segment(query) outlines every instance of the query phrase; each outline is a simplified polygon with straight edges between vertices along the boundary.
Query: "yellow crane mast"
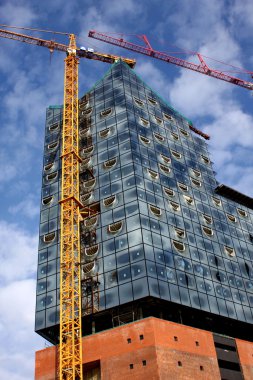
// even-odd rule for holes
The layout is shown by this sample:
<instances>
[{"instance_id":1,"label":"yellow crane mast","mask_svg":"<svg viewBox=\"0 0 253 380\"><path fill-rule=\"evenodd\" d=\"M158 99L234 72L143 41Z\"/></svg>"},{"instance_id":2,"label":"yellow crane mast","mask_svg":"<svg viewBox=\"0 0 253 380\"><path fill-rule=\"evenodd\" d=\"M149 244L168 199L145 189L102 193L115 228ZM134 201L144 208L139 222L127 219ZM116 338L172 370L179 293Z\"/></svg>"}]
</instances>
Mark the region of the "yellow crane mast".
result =
<instances>
[{"instance_id":1,"label":"yellow crane mast","mask_svg":"<svg viewBox=\"0 0 253 380\"><path fill-rule=\"evenodd\" d=\"M63 125L62 138L62 171L61 194L61 218L60 255L61 259L60 270L60 362L59 370L60 380L82 380L82 360L81 297L80 249L79 224L79 162L80 162L78 145L78 59L76 55L76 44L75 37L72 33L70 36L70 42L68 50L68 55L65 60L64 97Z\"/></svg>"},{"instance_id":2,"label":"yellow crane mast","mask_svg":"<svg viewBox=\"0 0 253 380\"><path fill-rule=\"evenodd\" d=\"M81 160L79 156L79 152L78 107L78 71L79 57L83 57L110 63L113 63L121 57L102 53L86 51L77 48L74 34L69 35L70 41L68 46L63 44L58 43L0 29L0 37L7 38L39 46L47 47L50 51L57 50L68 53L65 60L64 95L63 127L62 132L62 152L61 157L62 163L61 192L60 251L60 335L59 358L58 368L60 380L82 380L82 335L81 282L80 251L80 236L79 223L81 219L80 210L83 207L79 200L79 164ZM120 58L132 67L135 65L135 60L124 58Z\"/></svg>"}]
</instances>

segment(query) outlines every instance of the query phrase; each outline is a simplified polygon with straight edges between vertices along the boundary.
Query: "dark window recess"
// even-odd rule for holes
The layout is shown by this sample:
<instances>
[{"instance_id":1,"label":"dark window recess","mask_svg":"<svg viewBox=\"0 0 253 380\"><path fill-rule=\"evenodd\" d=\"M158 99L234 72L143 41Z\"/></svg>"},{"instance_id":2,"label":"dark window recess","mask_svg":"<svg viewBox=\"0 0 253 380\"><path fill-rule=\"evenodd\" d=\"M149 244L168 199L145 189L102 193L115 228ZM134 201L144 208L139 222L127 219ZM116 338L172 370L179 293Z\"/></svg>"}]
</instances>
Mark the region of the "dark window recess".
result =
<instances>
[{"instance_id":1,"label":"dark window recess","mask_svg":"<svg viewBox=\"0 0 253 380\"><path fill-rule=\"evenodd\" d=\"M178 366L182 367L182 362L180 361L178 361Z\"/></svg>"},{"instance_id":2,"label":"dark window recess","mask_svg":"<svg viewBox=\"0 0 253 380\"><path fill-rule=\"evenodd\" d=\"M176 336L174 336L174 341L178 341L178 337Z\"/></svg>"},{"instance_id":3,"label":"dark window recess","mask_svg":"<svg viewBox=\"0 0 253 380\"><path fill-rule=\"evenodd\" d=\"M144 335L141 334L139 337L141 341L142 340L144 339Z\"/></svg>"},{"instance_id":4,"label":"dark window recess","mask_svg":"<svg viewBox=\"0 0 253 380\"><path fill-rule=\"evenodd\" d=\"M147 362L146 364L146 360L143 360L142 362L143 366L146 366Z\"/></svg>"},{"instance_id":5,"label":"dark window recess","mask_svg":"<svg viewBox=\"0 0 253 380\"><path fill-rule=\"evenodd\" d=\"M91 362L83 364L83 371L84 375L83 380L88 380L92 379L101 380L101 374L100 361L93 361L95 362Z\"/></svg>"},{"instance_id":6,"label":"dark window recess","mask_svg":"<svg viewBox=\"0 0 253 380\"><path fill-rule=\"evenodd\" d=\"M131 338L128 338L127 341L128 344L132 343L131 342Z\"/></svg>"},{"instance_id":7,"label":"dark window recess","mask_svg":"<svg viewBox=\"0 0 253 380\"><path fill-rule=\"evenodd\" d=\"M130 369L133 369L134 367L133 363L132 365L131 363L129 366Z\"/></svg>"},{"instance_id":8,"label":"dark window recess","mask_svg":"<svg viewBox=\"0 0 253 380\"><path fill-rule=\"evenodd\" d=\"M195 341L195 345L198 346L199 346L199 342L197 341Z\"/></svg>"},{"instance_id":9,"label":"dark window recess","mask_svg":"<svg viewBox=\"0 0 253 380\"><path fill-rule=\"evenodd\" d=\"M90 205L89 204L89 209L92 210L93 214L100 213L100 204L101 203L98 202L94 203Z\"/></svg>"},{"instance_id":10,"label":"dark window recess","mask_svg":"<svg viewBox=\"0 0 253 380\"><path fill-rule=\"evenodd\" d=\"M213 334L214 342L221 378L223 380L227 379L242 380L243 378L241 371L240 363L237 351L235 339L216 334Z\"/></svg>"},{"instance_id":11,"label":"dark window recess","mask_svg":"<svg viewBox=\"0 0 253 380\"><path fill-rule=\"evenodd\" d=\"M215 343L215 347L218 348L229 351L233 351L236 352L236 347L235 347L228 345L220 343Z\"/></svg>"},{"instance_id":12,"label":"dark window recess","mask_svg":"<svg viewBox=\"0 0 253 380\"><path fill-rule=\"evenodd\" d=\"M245 262L245 267L248 277L250 274L250 268L248 264L246 263Z\"/></svg>"},{"instance_id":13,"label":"dark window recess","mask_svg":"<svg viewBox=\"0 0 253 380\"><path fill-rule=\"evenodd\" d=\"M232 370L235 371L239 371L239 372L241 371L240 366L238 363L235 363L223 360L218 359L219 368Z\"/></svg>"},{"instance_id":14,"label":"dark window recess","mask_svg":"<svg viewBox=\"0 0 253 380\"><path fill-rule=\"evenodd\" d=\"M204 368L201 364L200 366L200 371L203 371L204 369Z\"/></svg>"}]
</instances>

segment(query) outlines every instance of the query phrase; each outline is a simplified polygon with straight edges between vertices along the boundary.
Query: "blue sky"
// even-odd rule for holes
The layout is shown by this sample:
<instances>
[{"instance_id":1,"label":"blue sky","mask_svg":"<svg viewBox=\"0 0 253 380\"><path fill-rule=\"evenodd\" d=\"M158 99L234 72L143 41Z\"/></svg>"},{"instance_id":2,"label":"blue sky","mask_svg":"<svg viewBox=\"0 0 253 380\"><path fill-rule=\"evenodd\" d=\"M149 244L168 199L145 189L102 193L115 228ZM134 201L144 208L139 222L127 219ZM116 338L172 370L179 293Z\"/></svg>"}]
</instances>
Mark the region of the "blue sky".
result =
<instances>
[{"instance_id":1,"label":"blue sky","mask_svg":"<svg viewBox=\"0 0 253 380\"><path fill-rule=\"evenodd\" d=\"M251 0L148 0L132 0L74 1L68 2L61 0L35 2L31 0L3 0L0 4L0 23L6 24L76 33L80 45L95 47L99 51L137 58L136 71L145 81L177 110L192 120L196 127L211 135L210 148L218 180L253 197L252 147L253 143L253 126L252 97L250 91L183 69L139 55L87 38L88 30L93 29L104 32L117 32L139 34L146 34L155 49L170 52L175 51L175 45L190 51L198 51L207 56L253 70L252 40L253 28L253 4ZM0 379L25 380L34 378L34 351L45 347L45 341L34 333L35 284L36 272L43 142L46 106L54 104L62 104L63 94L63 66L64 54L55 52L51 58L47 49L1 39L0 44L0 90L1 96L0 109L0 189L1 201L0 224L0 341ZM84 94L108 69L108 64L82 60L80 64L80 77L79 94ZM39 33L40 37L67 43L66 37ZM193 58L186 54L185 59Z\"/></svg>"}]
</instances>

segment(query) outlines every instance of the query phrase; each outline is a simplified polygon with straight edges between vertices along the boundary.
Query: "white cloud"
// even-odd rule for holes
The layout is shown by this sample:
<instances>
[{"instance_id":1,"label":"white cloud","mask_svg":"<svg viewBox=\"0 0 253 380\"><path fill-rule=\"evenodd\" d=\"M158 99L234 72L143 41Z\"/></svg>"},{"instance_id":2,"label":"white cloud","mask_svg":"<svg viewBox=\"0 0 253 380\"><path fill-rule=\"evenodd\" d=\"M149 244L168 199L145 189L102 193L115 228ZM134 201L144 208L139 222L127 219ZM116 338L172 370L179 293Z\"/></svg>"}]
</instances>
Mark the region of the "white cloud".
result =
<instances>
[{"instance_id":1,"label":"white cloud","mask_svg":"<svg viewBox=\"0 0 253 380\"><path fill-rule=\"evenodd\" d=\"M0 239L1 243L0 248L0 256L1 260L0 273L0 283L4 284L15 281L33 277L35 274L37 259L37 251L38 239L37 235L32 235L29 232L14 224L9 224L4 221L0 221Z\"/></svg>"},{"instance_id":2,"label":"white cloud","mask_svg":"<svg viewBox=\"0 0 253 380\"><path fill-rule=\"evenodd\" d=\"M186 69L181 69L180 74L169 87L169 93L172 104L179 110L189 117L212 116L223 107L220 101L221 97L227 90L227 85L217 80L206 77L198 73L192 72Z\"/></svg>"},{"instance_id":3,"label":"white cloud","mask_svg":"<svg viewBox=\"0 0 253 380\"><path fill-rule=\"evenodd\" d=\"M11 180L15 177L17 170L16 166L11 162L7 159L6 152L5 150L1 150L0 153L0 184L4 182L7 182Z\"/></svg>"},{"instance_id":4,"label":"white cloud","mask_svg":"<svg viewBox=\"0 0 253 380\"><path fill-rule=\"evenodd\" d=\"M0 302L1 306L0 313L0 325L1 341L5 343L0 346L0 379L9 379L24 380L33 378L34 368L34 356L35 350L43 348L43 340L33 331L34 321L35 291L35 280L25 280L15 281L0 289Z\"/></svg>"},{"instance_id":5,"label":"white cloud","mask_svg":"<svg viewBox=\"0 0 253 380\"><path fill-rule=\"evenodd\" d=\"M1 110L1 139L4 143L0 148L0 189L7 191L7 187L12 181L11 192L14 192L16 183L22 180L31 181L41 170L44 133L45 115L46 107L51 104L61 104L63 96L63 64L64 55L55 54L50 65L49 58L49 53L43 49L32 46L21 45L23 47L18 46L16 53L17 54L29 61L33 61L33 65L25 63L20 67L20 61L13 59L14 64L7 68L5 85L7 88L2 95L0 108ZM21 195L18 188L17 198ZM9 41L11 47L13 41ZM44 63L44 59L49 60ZM13 51L9 52L10 56Z\"/></svg>"},{"instance_id":6,"label":"white cloud","mask_svg":"<svg viewBox=\"0 0 253 380\"><path fill-rule=\"evenodd\" d=\"M143 12L143 8L141 4L133 0L125 0L124 2L120 2L117 0L108 0L103 2L102 7L102 11L105 16L110 19L115 19L113 18L123 16L125 20L125 18L131 16L135 18L138 17L139 14ZM124 20L120 20L121 24Z\"/></svg>"},{"instance_id":7,"label":"white cloud","mask_svg":"<svg viewBox=\"0 0 253 380\"><path fill-rule=\"evenodd\" d=\"M38 16L32 9L32 8L27 5L19 5L15 3L17 2L9 2L1 6L0 5L1 22L2 24L6 24L10 25L27 27L32 25L34 21L38 18Z\"/></svg>"},{"instance_id":8,"label":"white cloud","mask_svg":"<svg viewBox=\"0 0 253 380\"><path fill-rule=\"evenodd\" d=\"M153 89L157 91L159 95L164 96L167 100L168 94L168 90L165 84L166 84L166 78L162 72L158 69L157 68L154 61L148 60L144 60L140 58L137 63L135 70L136 73L139 74L142 79Z\"/></svg>"},{"instance_id":9,"label":"white cloud","mask_svg":"<svg viewBox=\"0 0 253 380\"><path fill-rule=\"evenodd\" d=\"M228 8L228 10L230 18L231 25L235 24L237 28L240 28L240 35L241 33L243 37L248 36L252 39L253 23L252 15L253 11L253 4L251 0L244 0L243 2L239 0L234 0L233 2L233 6Z\"/></svg>"},{"instance_id":10,"label":"white cloud","mask_svg":"<svg viewBox=\"0 0 253 380\"><path fill-rule=\"evenodd\" d=\"M0 270L0 281L1 285L0 290L0 330L1 340L0 353L0 379L7 379L24 380L33 378L34 366L34 351L43 347L43 340L34 333L35 287L36 289L35 271L37 260L37 249L38 237L19 227L19 226L0 221L0 239L1 243L0 250L1 265Z\"/></svg>"},{"instance_id":11,"label":"white cloud","mask_svg":"<svg viewBox=\"0 0 253 380\"><path fill-rule=\"evenodd\" d=\"M16 204L9 207L9 212L12 214L17 215L23 215L31 219L32 219L39 214L40 206L37 197L34 196L34 194L28 194L24 199L23 197L22 201Z\"/></svg>"},{"instance_id":12,"label":"white cloud","mask_svg":"<svg viewBox=\"0 0 253 380\"><path fill-rule=\"evenodd\" d=\"M218 176L226 184L240 189L247 194L252 194L252 187L249 186L253 179L253 174L247 171L248 180L243 182L248 185L247 187L243 187L238 180L242 175L248 164L248 160L245 160L244 151L239 149L234 148L239 147L250 148L253 144L253 117L243 110L239 100L234 97L234 93L232 85L186 70L181 69L180 75L169 88L170 97L172 105L178 110L193 120L199 121L196 126L211 136L210 149ZM233 167L232 171L228 171L228 166ZM237 172L237 177L232 174ZM245 98L248 94L245 90ZM240 164L238 168L238 161Z\"/></svg>"},{"instance_id":13,"label":"white cloud","mask_svg":"<svg viewBox=\"0 0 253 380\"><path fill-rule=\"evenodd\" d=\"M245 149L251 148L253 143L253 117L244 110L242 97L248 98L249 93L244 90L238 90L233 85L192 72L186 69L180 69L179 74L167 88L169 92L170 102L175 108L194 121L197 127L211 136L210 149L218 176L222 182L227 181L227 185L242 189L244 193L252 194L251 184L253 180L253 174L247 170L248 162L245 158ZM242 66L243 58L243 51L237 36L238 32L235 25L230 23L229 15L238 13L238 1L225 8L223 3L216 0L208 3L191 0L183 7L182 12L175 11L170 13L169 19L176 28L176 43L189 49L198 51L205 56L210 56L237 66ZM207 59L207 64L214 69L226 70L223 65ZM164 25L160 24L159 29L160 35L167 33ZM191 56L185 59L194 62L196 58ZM190 10L194 9L194 17L190 14ZM246 6L250 7L248 1ZM242 178L242 182L237 179Z\"/></svg>"}]
</instances>

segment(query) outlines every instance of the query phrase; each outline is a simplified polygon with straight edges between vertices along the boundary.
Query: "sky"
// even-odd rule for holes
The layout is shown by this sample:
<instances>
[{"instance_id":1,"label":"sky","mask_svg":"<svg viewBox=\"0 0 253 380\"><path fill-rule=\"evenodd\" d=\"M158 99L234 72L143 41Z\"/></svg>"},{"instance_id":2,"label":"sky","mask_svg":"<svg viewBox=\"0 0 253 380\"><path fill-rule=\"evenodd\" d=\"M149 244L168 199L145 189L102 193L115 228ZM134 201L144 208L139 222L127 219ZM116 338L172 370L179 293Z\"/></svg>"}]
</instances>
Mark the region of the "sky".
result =
<instances>
[{"instance_id":1,"label":"sky","mask_svg":"<svg viewBox=\"0 0 253 380\"><path fill-rule=\"evenodd\" d=\"M187 52L181 58L197 62L192 52L199 52L208 57L253 71L252 35L253 31L253 2L249 0L123 0L95 0L63 1L1 0L0 5L0 23L10 25L73 33L77 36L78 45L92 47L99 51L137 58L136 71L144 81L177 110L191 120L196 127L211 136L210 151L218 181L253 197L253 156L251 152L253 144L253 119L251 91L181 68L91 39L87 37L89 30L129 34L123 37L136 42L134 35L147 35L154 49L173 55L181 49ZM47 49L0 38L0 194L1 198L0 219L0 379L25 380L34 378L34 352L43 348L49 343L34 333L34 316L41 179L46 106L63 104L63 83L64 53L54 52L51 56ZM79 66L79 93L81 97L108 69L108 64L83 59ZM22 31L44 39L51 39L68 44L68 37L53 34ZM215 68L221 68L215 62L208 59L208 64ZM250 77L242 77L250 81Z\"/></svg>"}]
</instances>

